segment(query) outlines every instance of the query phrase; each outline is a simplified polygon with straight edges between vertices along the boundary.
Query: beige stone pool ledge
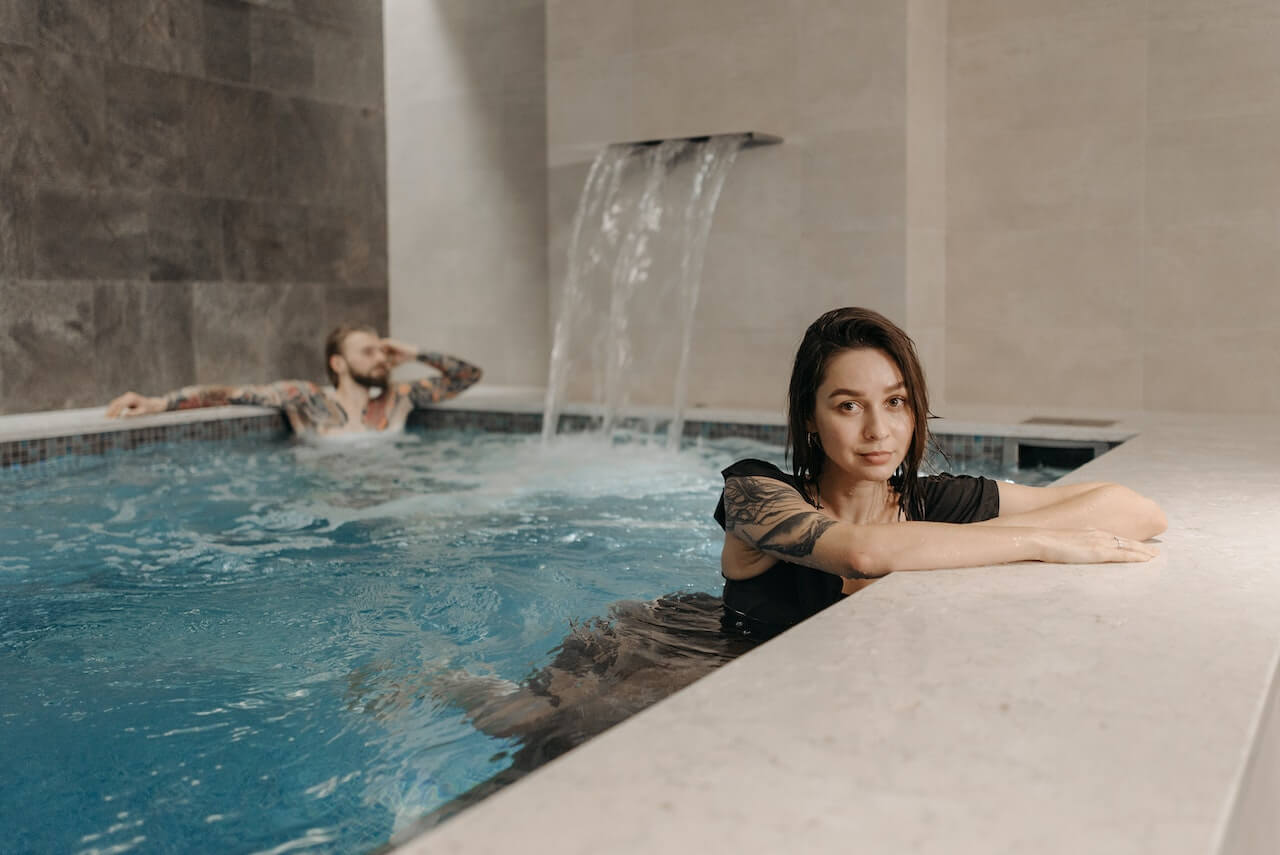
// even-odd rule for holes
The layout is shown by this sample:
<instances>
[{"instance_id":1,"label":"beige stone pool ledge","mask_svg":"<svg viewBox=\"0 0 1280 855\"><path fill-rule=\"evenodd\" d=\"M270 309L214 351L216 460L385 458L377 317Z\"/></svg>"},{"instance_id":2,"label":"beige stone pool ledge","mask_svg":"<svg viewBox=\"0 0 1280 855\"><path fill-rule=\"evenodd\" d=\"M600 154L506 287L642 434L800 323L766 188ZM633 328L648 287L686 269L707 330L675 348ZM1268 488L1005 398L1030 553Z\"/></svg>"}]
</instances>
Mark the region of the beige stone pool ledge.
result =
<instances>
[{"instance_id":1,"label":"beige stone pool ledge","mask_svg":"<svg viewBox=\"0 0 1280 855\"><path fill-rule=\"evenodd\" d=\"M892 575L403 846L398 853L754 853L1161 853L1280 853L1280 714L1271 701L1280 650L1280 571L1273 547L1280 514L1280 457L1273 418L952 407L940 427L1043 432L1020 423L1033 415L1113 419L1130 440L1070 475L1068 480L1119 480L1160 501L1170 521L1160 557L1147 564L1091 566L1020 565Z\"/></svg>"},{"instance_id":2,"label":"beige stone pool ledge","mask_svg":"<svg viewBox=\"0 0 1280 855\"><path fill-rule=\"evenodd\" d=\"M1141 565L1067 566L1036 564L892 575L396 850L401 854L527 852L584 853L1091 853L1280 853L1280 710L1273 696L1280 651L1280 568L1273 546L1280 510L1280 456L1272 417L942 407L935 429L947 433L1129 440L1067 477L1069 481L1103 479L1125 482L1159 501L1170 519L1158 559ZM244 415L243 407L107 422L100 410L0 417L0 440ZM480 388L447 406L462 409L525 411L540 404L539 391ZM780 413L697 410L691 419L778 423ZM1021 424L1032 416L1115 420L1106 429Z\"/></svg>"}]
</instances>

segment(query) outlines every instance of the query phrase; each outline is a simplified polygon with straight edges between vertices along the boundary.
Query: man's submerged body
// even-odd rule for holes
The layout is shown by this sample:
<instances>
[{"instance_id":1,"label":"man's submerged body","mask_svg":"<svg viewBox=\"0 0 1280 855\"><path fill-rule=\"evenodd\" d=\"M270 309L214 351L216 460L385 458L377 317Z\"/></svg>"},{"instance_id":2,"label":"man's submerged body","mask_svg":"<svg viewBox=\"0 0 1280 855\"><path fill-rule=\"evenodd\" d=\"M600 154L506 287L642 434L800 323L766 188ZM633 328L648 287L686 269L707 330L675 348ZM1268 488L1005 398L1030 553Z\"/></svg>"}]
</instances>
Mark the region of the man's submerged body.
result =
<instances>
[{"instance_id":1,"label":"man's submerged body","mask_svg":"<svg viewBox=\"0 0 1280 855\"><path fill-rule=\"evenodd\" d=\"M358 415L350 414L340 401L336 390L307 381L280 381L265 385L235 387L225 386L191 386L174 391L165 397L167 410L230 405L253 405L278 408L284 411L295 433L326 436L371 431L399 430L403 427L410 412L453 397L473 384L480 375L480 369L470 363L439 353L423 353L417 359L440 370L441 375L413 382L388 385L378 397L372 397L357 410Z\"/></svg>"},{"instance_id":2,"label":"man's submerged body","mask_svg":"<svg viewBox=\"0 0 1280 855\"><path fill-rule=\"evenodd\" d=\"M339 336L328 366L334 387L322 387L310 381L288 380L262 385L203 385L184 387L160 397L145 397L132 392L119 397L108 406L108 416L137 415L173 410L230 405L255 405L282 409L296 434L329 436L403 429L409 413L458 395L479 380L482 369L463 360L435 352L419 352L417 348L377 336L371 329L357 329ZM440 370L440 375L406 383L390 384L391 369L412 359Z\"/></svg>"}]
</instances>

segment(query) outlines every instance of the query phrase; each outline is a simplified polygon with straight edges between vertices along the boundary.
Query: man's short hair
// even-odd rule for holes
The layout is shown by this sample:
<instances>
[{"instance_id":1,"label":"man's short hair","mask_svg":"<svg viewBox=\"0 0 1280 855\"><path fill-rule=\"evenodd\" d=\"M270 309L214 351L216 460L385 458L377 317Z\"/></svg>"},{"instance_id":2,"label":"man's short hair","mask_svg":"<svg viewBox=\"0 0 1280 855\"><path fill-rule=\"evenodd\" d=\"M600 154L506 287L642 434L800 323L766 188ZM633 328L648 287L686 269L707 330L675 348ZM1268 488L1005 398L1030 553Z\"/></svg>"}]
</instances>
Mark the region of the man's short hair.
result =
<instances>
[{"instance_id":1,"label":"man's short hair","mask_svg":"<svg viewBox=\"0 0 1280 855\"><path fill-rule=\"evenodd\" d=\"M325 368L332 385L336 388L339 381L338 375L331 366L330 361L333 355L343 355L342 348L347 338L352 334L358 332L363 332L378 336L378 332L374 327L363 324L343 323L331 331L327 337L325 344Z\"/></svg>"}]
</instances>

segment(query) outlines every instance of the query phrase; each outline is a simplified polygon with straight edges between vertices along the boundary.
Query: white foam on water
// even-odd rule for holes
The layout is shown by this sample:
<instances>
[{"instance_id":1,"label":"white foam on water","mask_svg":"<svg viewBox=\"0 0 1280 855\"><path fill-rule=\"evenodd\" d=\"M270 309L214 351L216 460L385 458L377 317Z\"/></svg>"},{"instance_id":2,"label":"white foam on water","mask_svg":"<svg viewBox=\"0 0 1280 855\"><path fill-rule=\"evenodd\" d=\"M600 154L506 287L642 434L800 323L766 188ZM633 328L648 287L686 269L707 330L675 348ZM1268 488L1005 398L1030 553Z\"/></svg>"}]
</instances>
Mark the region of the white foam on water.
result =
<instances>
[{"instance_id":1,"label":"white foam on water","mask_svg":"<svg viewBox=\"0 0 1280 855\"><path fill-rule=\"evenodd\" d=\"M588 500L604 496L633 499L691 492L704 493L719 479L714 465L696 450L670 451L657 442L631 441L617 442L605 437L586 434L556 437L545 444L533 436L431 437L351 454L311 455L312 449L297 448L295 452L300 465L324 468L325 474L339 483L351 483L351 494L330 492L302 502L293 501L287 509L263 508L238 520L245 528L260 531L265 528L279 537L278 547L302 549L320 546L324 541L307 535L332 532L350 523L387 518L456 525L458 518L519 511L531 496L561 497L567 500ZM378 501L378 483L400 494ZM403 479L387 481L398 465L407 470ZM399 455L389 467L387 453Z\"/></svg>"}]
</instances>

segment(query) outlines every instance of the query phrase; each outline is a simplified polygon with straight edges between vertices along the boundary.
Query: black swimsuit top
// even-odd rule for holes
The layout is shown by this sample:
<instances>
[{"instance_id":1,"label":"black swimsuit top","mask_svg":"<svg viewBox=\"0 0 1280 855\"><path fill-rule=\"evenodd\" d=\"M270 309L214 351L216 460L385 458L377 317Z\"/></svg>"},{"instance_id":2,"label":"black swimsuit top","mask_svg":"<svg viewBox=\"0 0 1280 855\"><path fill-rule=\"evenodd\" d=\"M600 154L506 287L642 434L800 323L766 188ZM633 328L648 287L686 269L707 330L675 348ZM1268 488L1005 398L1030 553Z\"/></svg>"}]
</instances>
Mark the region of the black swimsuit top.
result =
<instances>
[{"instance_id":1,"label":"black swimsuit top","mask_svg":"<svg viewBox=\"0 0 1280 855\"><path fill-rule=\"evenodd\" d=\"M835 574L780 560L762 574L745 580L725 580L723 595L725 611L722 627L726 631L764 640L777 634L842 599L842 579ZM969 523L994 518L999 514L999 496L997 482L982 477L943 474L923 477L925 522ZM744 459L723 470L723 477L765 477L781 481L798 490L796 479L768 462L756 459ZM721 527L726 526L723 491L714 515Z\"/></svg>"}]
</instances>

